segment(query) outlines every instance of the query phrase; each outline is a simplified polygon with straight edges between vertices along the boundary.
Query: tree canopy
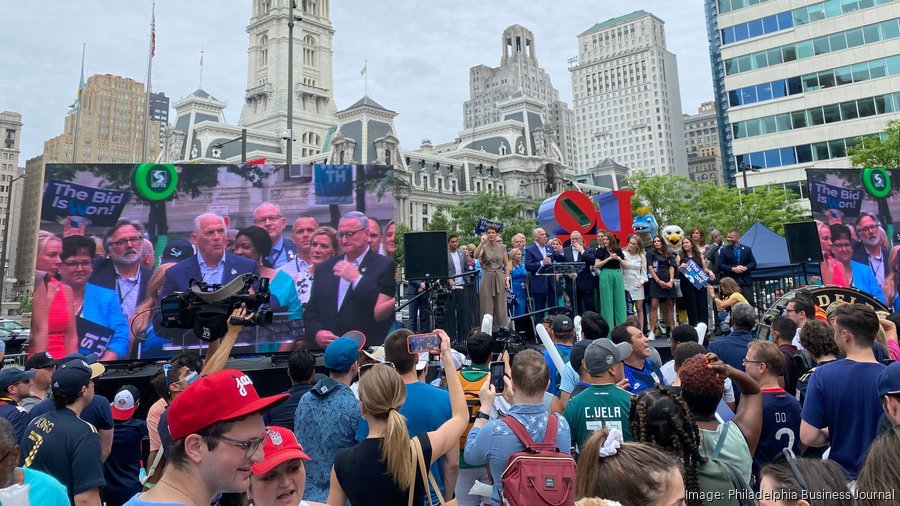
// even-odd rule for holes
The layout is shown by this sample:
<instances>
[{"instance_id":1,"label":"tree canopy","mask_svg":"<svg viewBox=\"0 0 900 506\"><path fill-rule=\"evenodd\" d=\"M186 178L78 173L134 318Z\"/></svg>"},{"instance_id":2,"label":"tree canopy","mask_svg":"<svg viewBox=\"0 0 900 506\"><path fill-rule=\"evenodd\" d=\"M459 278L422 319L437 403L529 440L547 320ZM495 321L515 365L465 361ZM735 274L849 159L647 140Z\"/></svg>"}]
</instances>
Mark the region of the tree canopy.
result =
<instances>
[{"instance_id":1,"label":"tree canopy","mask_svg":"<svg viewBox=\"0 0 900 506\"><path fill-rule=\"evenodd\" d=\"M444 204L438 206L437 211L427 226L427 230L446 230L450 233L456 233L459 237L461 243L476 243L480 242L474 231L479 219L485 219L502 223L503 227L501 234L505 243L509 244L513 235L521 232L529 238L533 230L537 225L535 220L523 217L524 213L528 207L525 202L499 191L495 190L477 194L471 199L456 205Z\"/></svg>"},{"instance_id":2,"label":"tree canopy","mask_svg":"<svg viewBox=\"0 0 900 506\"><path fill-rule=\"evenodd\" d=\"M708 235L709 231L716 228L722 231L733 229L743 232L758 221L782 235L784 222L802 221L808 215L801 209L799 196L794 192L772 187L757 187L746 193L742 189L717 186L711 183L698 183L684 177L672 175L651 176L641 173L628 177L628 185L636 191L632 201L632 208L649 207L661 227L671 224L679 225L687 234L690 228L698 226Z\"/></svg>"},{"instance_id":3,"label":"tree canopy","mask_svg":"<svg viewBox=\"0 0 900 506\"><path fill-rule=\"evenodd\" d=\"M857 144L848 148L847 153L853 165L859 167L867 167L900 168L900 120L892 120L887 123L886 128L882 135L864 138Z\"/></svg>"}]
</instances>

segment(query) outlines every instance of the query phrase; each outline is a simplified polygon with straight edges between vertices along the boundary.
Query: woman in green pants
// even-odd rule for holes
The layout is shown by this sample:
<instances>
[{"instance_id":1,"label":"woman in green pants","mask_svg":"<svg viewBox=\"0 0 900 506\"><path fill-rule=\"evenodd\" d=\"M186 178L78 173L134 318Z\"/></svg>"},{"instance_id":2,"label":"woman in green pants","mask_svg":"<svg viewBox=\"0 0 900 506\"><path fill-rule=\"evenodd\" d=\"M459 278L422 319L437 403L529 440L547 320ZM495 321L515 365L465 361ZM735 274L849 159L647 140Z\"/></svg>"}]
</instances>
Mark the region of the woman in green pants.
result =
<instances>
[{"instance_id":1,"label":"woman in green pants","mask_svg":"<svg viewBox=\"0 0 900 506\"><path fill-rule=\"evenodd\" d=\"M596 254L595 267L599 269L599 287L600 295L599 299L601 314L611 327L618 325L624 322L626 318L625 290L622 272L622 260L625 254L619 247L617 238L608 231L601 231L598 235L599 246Z\"/></svg>"}]
</instances>

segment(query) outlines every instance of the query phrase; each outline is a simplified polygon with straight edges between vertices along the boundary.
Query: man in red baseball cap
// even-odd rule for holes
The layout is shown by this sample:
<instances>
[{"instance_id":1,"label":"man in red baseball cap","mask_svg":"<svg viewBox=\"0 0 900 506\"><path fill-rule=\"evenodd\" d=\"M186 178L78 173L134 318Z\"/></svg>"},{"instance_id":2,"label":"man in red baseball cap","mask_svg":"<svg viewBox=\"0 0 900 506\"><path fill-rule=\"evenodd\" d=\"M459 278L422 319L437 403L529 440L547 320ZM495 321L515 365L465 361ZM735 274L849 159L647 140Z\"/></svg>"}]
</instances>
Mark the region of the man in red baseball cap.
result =
<instances>
[{"instance_id":1,"label":"man in red baseball cap","mask_svg":"<svg viewBox=\"0 0 900 506\"><path fill-rule=\"evenodd\" d=\"M173 400L168 411L168 428L174 441L168 465L158 483L149 491L135 496L125 505L134 506L161 504L207 505L217 494L225 492L238 493L248 490L253 465L264 461L263 444L268 435L261 413L287 398L287 393L260 399L250 378L241 371L226 369L199 379Z\"/></svg>"}]
</instances>

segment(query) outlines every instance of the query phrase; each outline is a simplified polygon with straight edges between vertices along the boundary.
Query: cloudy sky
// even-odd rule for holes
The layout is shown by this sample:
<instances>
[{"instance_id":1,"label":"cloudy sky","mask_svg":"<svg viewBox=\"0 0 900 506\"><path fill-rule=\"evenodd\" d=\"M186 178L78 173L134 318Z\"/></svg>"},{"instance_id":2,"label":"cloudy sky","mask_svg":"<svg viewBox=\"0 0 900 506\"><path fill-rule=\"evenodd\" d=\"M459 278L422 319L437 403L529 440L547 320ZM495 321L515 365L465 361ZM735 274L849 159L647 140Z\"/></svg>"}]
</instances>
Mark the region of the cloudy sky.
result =
<instances>
[{"instance_id":1,"label":"cloudy sky","mask_svg":"<svg viewBox=\"0 0 900 506\"><path fill-rule=\"evenodd\" d=\"M335 100L339 109L346 108L364 95L364 82L359 72L368 59L368 95L399 114L396 123L403 148L416 148L425 137L436 143L451 141L462 127L462 104L468 97L468 70L475 65L499 66L501 32L511 24L521 24L535 33L536 56L564 100L571 105L571 82L566 60L577 55L576 36L596 23L641 8L665 20L669 50L677 54L683 111L693 114L700 103L713 98L702 1L638 0L622 3L605 0L526 1L492 0L333 0L331 6L334 40ZM20 163L43 152L43 141L61 133L64 116L75 96L79 79L82 43L86 44L85 74L113 74L145 81L149 43L151 0L49 0L42 2L0 0L5 25L0 34L0 110L17 111L24 117ZM237 123L246 83L248 34L244 30L251 13L250 0L156 0L157 49L153 64L153 88L176 100L193 92L200 84L200 52L203 47L203 89L228 103L224 116L229 123Z\"/></svg>"}]
</instances>

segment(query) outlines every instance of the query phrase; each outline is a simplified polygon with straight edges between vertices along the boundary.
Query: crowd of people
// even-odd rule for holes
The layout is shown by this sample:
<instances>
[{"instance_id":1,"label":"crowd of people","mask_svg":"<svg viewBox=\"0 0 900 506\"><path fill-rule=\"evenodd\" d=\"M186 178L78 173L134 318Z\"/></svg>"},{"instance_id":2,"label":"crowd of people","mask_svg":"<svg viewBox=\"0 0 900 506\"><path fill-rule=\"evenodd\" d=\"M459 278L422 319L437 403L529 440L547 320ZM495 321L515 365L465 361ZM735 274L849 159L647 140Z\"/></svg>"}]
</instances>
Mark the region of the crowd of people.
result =
<instances>
[{"instance_id":1,"label":"crowd of people","mask_svg":"<svg viewBox=\"0 0 900 506\"><path fill-rule=\"evenodd\" d=\"M258 205L252 215L253 225L238 229L227 229L224 217L208 212L195 217L190 239L170 238L158 260L141 224L121 219L101 237L85 235L85 226L77 227L67 218L62 237L42 230L39 235L29 354L47 351L58 358L71 353L98 354L101 361L166 358L186 344L197 342L192 330L162 328L158 308L161 297L188 290L191 279L213 285L224 285L246 273L268 279L271 309L282 319L304 323L290 336L280 336L274 347L258 346L260 352L292 349L295 345L320 350L345 330L338 322L363 322L370 340L383 339L394 322L395 289L394 274L395 227L393 221L384 225L360 212L350 212L337 221L337 228L321 226L314 216L302 215L295 219L288 238L285 232L287 221L278 205L269 202Z\"/></svg>"},{"instance_id":2,"label":"crowd of people","mask_svg":"<svg viewBox=\"0 0 900 506\"><path fill-rule=\"evenodd\" d=\"M578 332L568 314L555 316L546 326L555 346L542 351L528 348L497 352L495 338L477 327L468 330L465 349L453 350L449 335L439 328L440 348L419 354L409 352L410 329L393 330L381 346L368 346L358 332L332 339L322 355L326 376L316 373L316 357L303 348L291 352L287 374L293 386L282 394L261 398L246 373L224 368L242 327L230 323L225 337L211 347L205 361L195 352L179 353L164 364L150 380L158 396L145 418L136 416L143 400L134 385L122 385L111 402L93 391L105 371L97 356L74 353L55 360L47 351L31 357L25 369L9 368L0 371L0 449L13 464L0 469L7 485L32 484L28 489L10 489L29 496L32 504L144 505L163 504L290 504L444 504L453 498L460 504L601 504L612 500L624 505L739 504L885 505L895 504L900 478L897 445L900 435L900 361L896 324L900 314L880 315L864 304L834 303L822 314L807 295L799 293L773 325L772 340L753 340L749 332L757 323L757 311L743 301L732 306L732 332L703 346L695 327L678 324L669 339L673 360L660 364L634 317L612 326L599 312L584 311ZM517 476L538 470L549 479L523 487ZM150 457L142 457L141 440L150 437ZM232 315L238 319L252 317L240 308Z\"/></svg>"},{"instance_id":3,"label":"crowd of people","mask_svg":"<svg viewBox=\"0 0 900 506\"><path fill-rule=\"evenodd\" d=\"M684 310L687 322L694 326L703 321L712 330L715 323L727 322L730 307L738 301L755 303L751 277L757 263L751 248L741 244L737 231L729 231L725 237L717 230L711 231L711 241L707 244L704 231L695 226L674 250L662 236L652 237L646 247L638 235L630 235L623 250L615 233L600 231L593 246L576 230L564 244L559 238L549 238L545 230L539 227L533 231L531 245L522 233L514 235L507 250L497 228L489 225L478 245L460 245L457 234L448 235L448 271L449 299L441 310L446 313L446 327L454 342L458 342L480 315L491 314L495 325L506 326L509 319L531 314L537 322L548 312L554 314L563 310L579 314L589 310L600 313L610 324L617 325L635 316L642 331L652 339L659 335L665 335L676 326L676 310ZM429 303L422 293L434 288L422 280L413 279L407 283L407 297L411 300L408 326L416 331L430 328ZM546 267L561 263L578 265L577 272L569 274L546 274ZM708 279L705 283L695 284L694 270L703 272Z\"/></svg>"}]
</instances>

